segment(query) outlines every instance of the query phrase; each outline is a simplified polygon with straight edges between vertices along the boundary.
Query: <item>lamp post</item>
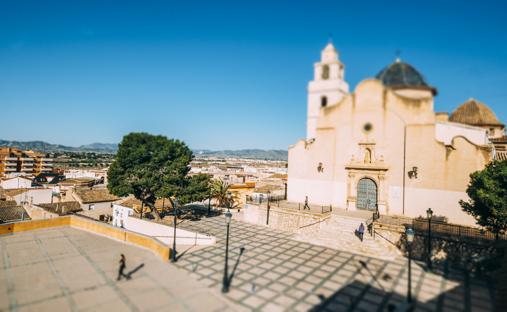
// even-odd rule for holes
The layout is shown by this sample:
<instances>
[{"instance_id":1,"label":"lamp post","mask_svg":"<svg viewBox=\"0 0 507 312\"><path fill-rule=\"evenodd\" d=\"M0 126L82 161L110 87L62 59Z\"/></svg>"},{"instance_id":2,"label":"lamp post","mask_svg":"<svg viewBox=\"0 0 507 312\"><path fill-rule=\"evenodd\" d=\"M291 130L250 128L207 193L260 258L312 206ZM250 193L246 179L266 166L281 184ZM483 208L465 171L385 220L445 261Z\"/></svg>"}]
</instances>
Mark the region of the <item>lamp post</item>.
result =
<instances>
[{"instance_id":1,"label":"lamp post","mask_svg":"<svg viewBox=\"0 0 507 312\"><path fill-rule=\"evenodd\" d=\"M427 257L427 264L428 268L432 269L431 252L432 254L431 235L431 224L433 212L431 208L428 208L426 212L427 213L428 225L428 232Z\"/></svg>"},{"instance_id":2,"label":"lamp post","mask_svg":"<svg viewBox=\"0 0 507 312\"><path fill-rule=\"evenodd\" d=\"M177 261L176 254L176 237L177 219L177 210L176 212L177 207L178 201L179 200L175 199L171 202L173 202L174 222L174 226L173 241L173 249L171 253L171 262L173 263Z\"/></svg>"},{"instance_id":3,"label":"lamp post","mask_svg":"<svg viewBox=\"0 0 507 312\"><path fill-rule=\"evenodd\" d=\"M225 264L224 269L223 282L222 293L227 293L229 290L228 269L228 253L229 237L229 233L230 225L232 217L232 212L231 214L230 209L227 209L229 210L225 213L226 227L226 236L225 257Z\"/></svg>"},{"instance_id":4,"label":"lamp post","mask_svg":"<svg viewBox=\"0 0 507 312\"><path fill-rule=\"evenodd\" d=\"M227 192L227 204L228 212L229 210L232 206L232 196L231 192Z\"/></svg>"},{"instance_id":5,"label":"lamp post","mask_svg":"<svg viewBox=\"0 0 507 312\"><path fill-rule=\"evenodd\" d=\"M407 300L409 304L412 302L411 287L411 261L412 245L415 233L414 232L411 228L408 228L405 233L406 235L408 254L408 283L407 296Z\"/></svg>"},{"instance_id":6,"label":"lamp post","mask_svg":"<svg viewBox=\"0 0 507 312\"><path fill-rule=\"evenodd\" d=\"M270 207L270 192L268 189L267 194L267 212L266 225L269 225L269 221Z\"/></svg>"},{"instance_id":7,"label":"lamp post","mask_svg":"<svg viewBox=\"0 0 507 312\"><path fill-rule=\"evenodd\" d=\"M208 208L207 216L209 217L211 212L211 201L212 193L212 189L210 186L209 193Z\"/></svg>"}]
</instances>

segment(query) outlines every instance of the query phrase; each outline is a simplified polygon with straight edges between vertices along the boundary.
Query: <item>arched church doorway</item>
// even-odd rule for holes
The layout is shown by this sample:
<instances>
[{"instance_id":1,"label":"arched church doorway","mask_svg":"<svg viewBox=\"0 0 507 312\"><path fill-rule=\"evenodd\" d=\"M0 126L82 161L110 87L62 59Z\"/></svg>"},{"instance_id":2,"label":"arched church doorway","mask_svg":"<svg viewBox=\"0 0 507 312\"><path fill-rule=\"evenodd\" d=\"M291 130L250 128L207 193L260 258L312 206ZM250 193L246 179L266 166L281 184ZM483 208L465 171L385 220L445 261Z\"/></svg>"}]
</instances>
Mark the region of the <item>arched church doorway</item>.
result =
<instances>
[{"instance_id":1,"label":"arched church doorway","mask_svg":"<svg viewBox=\"0 0 507 312\"><path fill-rule=\"evenodd\" d=\"M377 185L372 179L368 178L363 178L359 180L357 187L357 202L356 207L359 209L375 210L377 202Z\"/></svg>"}]
</instances>

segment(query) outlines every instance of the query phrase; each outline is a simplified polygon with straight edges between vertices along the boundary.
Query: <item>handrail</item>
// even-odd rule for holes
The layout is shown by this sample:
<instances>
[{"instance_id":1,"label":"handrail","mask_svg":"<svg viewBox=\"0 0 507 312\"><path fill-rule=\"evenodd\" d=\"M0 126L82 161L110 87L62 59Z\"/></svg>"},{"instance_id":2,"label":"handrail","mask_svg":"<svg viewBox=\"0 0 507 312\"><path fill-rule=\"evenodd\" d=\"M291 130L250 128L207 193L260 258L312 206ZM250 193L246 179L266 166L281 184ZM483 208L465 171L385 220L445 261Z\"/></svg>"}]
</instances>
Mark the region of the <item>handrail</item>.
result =
<instances>
[{"instance_id":1,"label":"handrail","mask_svg":"<svg viewBox=\"0 0 507 312\"><path fill-rule=\"evenodd\" d=\"M327 216L321 219L316 222L302 226L297 229L300 229L305 228L311 226L322 222L330 218L330 216Z\"/></svg>"}]
</instances>

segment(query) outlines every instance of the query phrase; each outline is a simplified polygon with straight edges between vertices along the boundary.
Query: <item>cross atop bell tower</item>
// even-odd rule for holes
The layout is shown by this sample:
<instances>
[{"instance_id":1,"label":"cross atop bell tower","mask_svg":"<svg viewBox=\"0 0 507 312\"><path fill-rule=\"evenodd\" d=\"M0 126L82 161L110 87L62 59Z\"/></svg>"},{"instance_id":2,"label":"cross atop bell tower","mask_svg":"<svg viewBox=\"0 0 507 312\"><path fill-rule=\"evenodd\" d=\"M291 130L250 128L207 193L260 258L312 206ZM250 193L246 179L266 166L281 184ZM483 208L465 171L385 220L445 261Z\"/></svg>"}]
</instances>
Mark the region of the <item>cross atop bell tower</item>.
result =
<instances>
[{"instance_id":1,"label":"cross atop bell tower","mask_svg":"<svg viewBox=\"0 0 507 312\"><path fill-rule=\"evenodd\" d=\"M339 59L339 54L330 40L321 53L321 61L314 64L314 79L309 82L308 89L307 131L307 139L315 138L318 116L319 118L320 109L337 104L345 94L349 93L349 87L347 83L344 79L344 65Z\"/></svg>"}]
</instances>

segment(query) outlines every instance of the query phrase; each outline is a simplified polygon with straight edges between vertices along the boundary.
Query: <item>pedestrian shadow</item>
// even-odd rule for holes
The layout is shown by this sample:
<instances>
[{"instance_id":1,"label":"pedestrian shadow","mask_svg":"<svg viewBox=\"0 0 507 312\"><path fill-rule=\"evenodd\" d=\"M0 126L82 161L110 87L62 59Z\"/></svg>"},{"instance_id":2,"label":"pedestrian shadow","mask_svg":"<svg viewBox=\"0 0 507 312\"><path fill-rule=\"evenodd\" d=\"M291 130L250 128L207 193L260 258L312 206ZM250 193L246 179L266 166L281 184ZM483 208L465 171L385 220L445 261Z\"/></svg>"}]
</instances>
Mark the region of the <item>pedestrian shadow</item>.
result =
<instances>
[{"instance_id":1,"label":"pedestrian shadow","mask_svg":"<svg viewBox=\"0 0 507 312\"><path fill-rule=\"evenodd\" d=\"M127 279L131 279L132 275L138 271L142 268L144 267L144 263L142 263L127 273L126 276Z\"/></svg>"}]
</instances>

